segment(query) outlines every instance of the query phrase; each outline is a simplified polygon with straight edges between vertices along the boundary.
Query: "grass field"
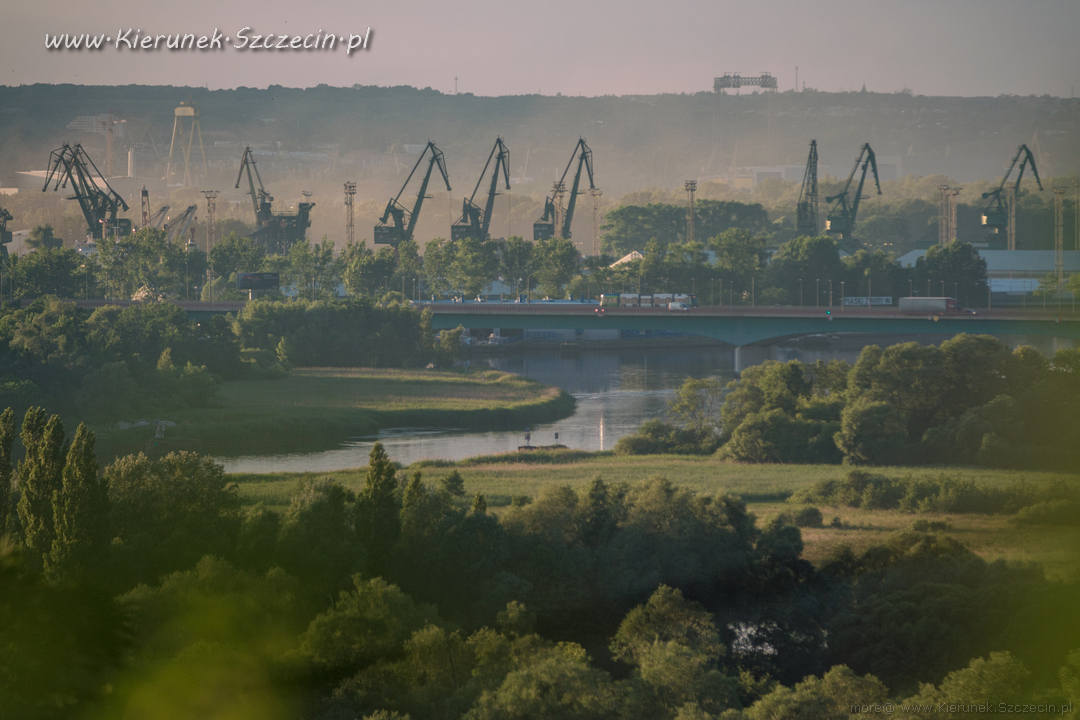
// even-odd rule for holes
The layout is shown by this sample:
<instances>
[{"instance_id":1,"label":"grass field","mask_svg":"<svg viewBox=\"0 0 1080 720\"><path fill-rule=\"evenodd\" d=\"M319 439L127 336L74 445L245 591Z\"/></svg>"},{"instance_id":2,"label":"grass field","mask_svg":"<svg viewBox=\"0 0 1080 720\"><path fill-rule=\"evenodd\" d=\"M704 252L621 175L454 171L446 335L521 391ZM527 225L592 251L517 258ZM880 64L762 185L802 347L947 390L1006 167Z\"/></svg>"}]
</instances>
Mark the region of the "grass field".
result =
<instances>
[{"instance_id":1,"label":"grass field","mask_svg":"<svg viewBox=\"0 0 1080 720\"><path fill-rule=\"evenodd\" d=\"M573 413L574 401L569 395L526 378L490 370L470 373L458 371L349 369L297 369L281 380L225 383L219 391L215 406L171 413L168 419L178 422L165 436L190 440L200 451L219 455L314 450L337 446L346 437L370 434L387 427L422 426L476 429L514 428L557 420ZM95 428L99 442L108 452L123 453L141 450L154 431L148 427L120 431L113 428Z\"/></svg>"},{"instance_id":2,"label":"grass field","mask_svg":"<svg viewBox=\"0 0 1080 720\"><path fill-rule=\"evenodd\" d=\"M663 475L676 484L702 494L732 493L741 496L760 519L766 520L792 507L784 501L794 491L823 479L842 478L849 468L823 465L743 465L722 463L709 457L667 456L615 456L610 454L558 453L548 456L475 458L452 465L463 475L467 494L483 493L496 513L515 496L535 496L548 485L582 485L598 475L609 481L635 483L654 475ZM1051 578L1080 580L1080 527L1016 526L1005 515L943 515L822 507L826 523L839 516L843 528L804 528L805 556L812 561L820 561L839 545L848 544L857 552L883 540L890 533L909 528L916 519L950 522L948 533L988 561L1039 562ZM1003 486L1021 480L1040 485L1060 480L1078 484L1076 475L1026 471L914 467L880 469L875 471L896 478L936 478L943 474L958 479L970 479L982 484ZM234 475L245 504L262 503L283 510L303 478L314 474L283 473L263 475ZM364 469L319 473L357 491L364 483ZM428 483L435 483L450 472L450 465L421 468Z\"/></svg>"}]
</instances>

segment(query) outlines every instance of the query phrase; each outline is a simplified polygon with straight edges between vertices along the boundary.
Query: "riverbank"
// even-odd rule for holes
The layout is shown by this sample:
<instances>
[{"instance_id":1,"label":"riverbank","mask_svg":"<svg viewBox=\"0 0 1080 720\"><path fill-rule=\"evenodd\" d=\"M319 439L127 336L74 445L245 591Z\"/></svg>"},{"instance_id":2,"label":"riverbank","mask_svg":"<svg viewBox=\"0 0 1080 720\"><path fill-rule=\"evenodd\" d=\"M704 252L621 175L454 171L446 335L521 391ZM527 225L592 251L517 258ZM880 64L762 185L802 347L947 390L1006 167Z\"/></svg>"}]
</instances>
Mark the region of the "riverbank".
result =
<instances>
[{"instance_id":1,"label":"riverbank","mask_svg":"<svg viewBox=\"0 0 1080 720\"><path fill-rule=\"evenodd\" d=\"M388 427L450 427L470 430L515 429L558 420L574 413L575 398L560 390L520 376L491 370L471 371L467 368L448 371L329 368L295 370L281 380L225 383L219 391L215 407L186 410L170 414L166 419L177 424L166 429L164 440L155 440L152 425L121 430L114 426L95 428L101 458L148 449L164 452L173 449L194 449L204 453L224 456L265 453L312 452L337 447L346 438L373 434Z\"/></svg>"},{"instance_id":2,"label":"riverbank","mask_svg":"<svg viewBox=\"0 0 1080 720\"><path fill-rule=\"evenodd\" d=\"M424 461L408 468L419 469L430 488L454 468L463 476L467 498L482 492L493 512L502 512L513 502L536 498L546 487L568 485L579 488L598 476L611 483L638 483L657 474L699 494L736 494L761 521L795 509L785 500L798 490L823 480L842 480L851 468L831 465L746 465L723 463L711 457L683 456L615 456L610 453L586 453L572 450L479 457L457 462ZM845 544L858 552L883 541L891 533L910 528L915 520L946 524L945 532L988 561L1038 562L1052 578L1080 580L1080 527L1052 526L1017 526L1005 515L922 513L915 514L894 510L869 510L847 507L822 507L825 527L803 529L804 557L818 563ZM1076 475L1046 472L929 467L874 468L875 473L914 480L936 480L943 476L1002 489L1018 481L1040 486L1061 482L1077 485ZM316 473L233 474L243 502L248 505L261 502L280 511L285 509L304 478ZM319 474L356 491L363 486L366 470L362 468ZM834 517L839 519L836 527L829 526Z\"/></svg>"},{"instance_id":3,"label":"riverbank","mask_svg":"<svg viewBox=\"0 0 1080 720\"><path fill-rule=\"evenodd\" d=\"M722 341L702 336L681 336L679 337L655 337L623 338L616 340L584 340L562 341L524 340L493 345L486 344L465 346L461 347L461 359L466 360L531 355L556 352L561 353L642 351L647 350L669 350L674 352L692 349L712 348L721 349L732 349L732 346Z\"/></svg>"}]
</instances>

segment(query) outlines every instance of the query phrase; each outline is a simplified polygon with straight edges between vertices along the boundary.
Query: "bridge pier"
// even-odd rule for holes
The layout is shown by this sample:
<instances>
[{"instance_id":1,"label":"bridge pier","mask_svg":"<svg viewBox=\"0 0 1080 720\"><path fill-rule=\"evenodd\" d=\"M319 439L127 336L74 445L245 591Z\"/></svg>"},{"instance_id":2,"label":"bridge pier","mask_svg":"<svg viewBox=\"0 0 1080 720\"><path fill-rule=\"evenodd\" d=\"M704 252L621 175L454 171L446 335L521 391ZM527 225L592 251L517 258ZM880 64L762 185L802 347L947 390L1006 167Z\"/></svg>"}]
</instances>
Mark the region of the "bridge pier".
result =
<instances>
[{"instance_id":1,"label":"bridge pier","mask_svg":"<svg viewBox=\"0 0 1080 720\"><path fill-rule=\"evenodd\" d=\"M737 373L743 372L746 368L761 364L767 360L772 359L775 349L769 346L757 345L745 345L735 347L734 364L734 368Z\"/></svg>"}]
</instances>

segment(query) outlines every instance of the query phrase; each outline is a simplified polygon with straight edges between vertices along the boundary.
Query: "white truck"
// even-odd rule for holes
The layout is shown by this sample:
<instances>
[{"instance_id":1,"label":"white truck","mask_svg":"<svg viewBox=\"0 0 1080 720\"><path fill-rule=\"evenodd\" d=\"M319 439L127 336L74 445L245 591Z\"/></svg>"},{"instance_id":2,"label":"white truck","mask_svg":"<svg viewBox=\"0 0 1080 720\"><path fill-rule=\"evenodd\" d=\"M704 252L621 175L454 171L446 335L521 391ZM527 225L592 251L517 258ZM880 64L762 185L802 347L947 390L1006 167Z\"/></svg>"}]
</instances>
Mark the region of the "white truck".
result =
<instances>
[{"instance_id":1,"label":"white truck","mask_svg":"<svg viewBox=\"0 0 1080 720\"><path fill-rule=\"evenodd\" d=\"M933 313L956 313L961 309L955 298L943 297L905 297L899 299L899 311L904 312Z\"/></svg>"}]
</instances>

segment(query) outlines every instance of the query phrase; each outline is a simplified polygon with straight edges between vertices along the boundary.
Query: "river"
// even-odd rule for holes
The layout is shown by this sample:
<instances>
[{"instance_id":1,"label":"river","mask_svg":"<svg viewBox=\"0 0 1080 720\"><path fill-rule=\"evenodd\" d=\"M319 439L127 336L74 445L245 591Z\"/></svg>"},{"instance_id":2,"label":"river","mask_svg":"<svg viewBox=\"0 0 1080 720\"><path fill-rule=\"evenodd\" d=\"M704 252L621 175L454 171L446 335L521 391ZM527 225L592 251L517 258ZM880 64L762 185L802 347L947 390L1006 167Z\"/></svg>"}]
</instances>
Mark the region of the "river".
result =
<instances>
[{"instance_id":1,"label":"river","mask_svg":"<svg viewBox=\"0 0 1080 720\"><path fill-rule=\"evenodd\" d=\"M633 350L584 352L570 357L554 352L497 358L473 362L531 378L547 385L557 386L575 396L577 403L575 414L560 421L530 428L530 445L562 444L574 449L592 451L612 449L620 438L634 432L645 420L665 417L673 392L686 378L716 377L725 383L734 377L734 348L722 346L713 348ZM373 436L347 438L335 449L317 452L218 458L228 472L324 472L365 466L373 443L381 441L392 459L407 465L422 458L458 460L477 455L511 452L526 443L524 431L464 432L449 428L388 428ZM814 336L771 348L769 356L780 361L797 360L810 363L820 360L843 359L854 363L862 347L872 343L886 345L913 339L923 342L940 342L942 338L927 337ZM1043 352L1053 352L1048 345Z\"/></svg>"}]
</instances>

